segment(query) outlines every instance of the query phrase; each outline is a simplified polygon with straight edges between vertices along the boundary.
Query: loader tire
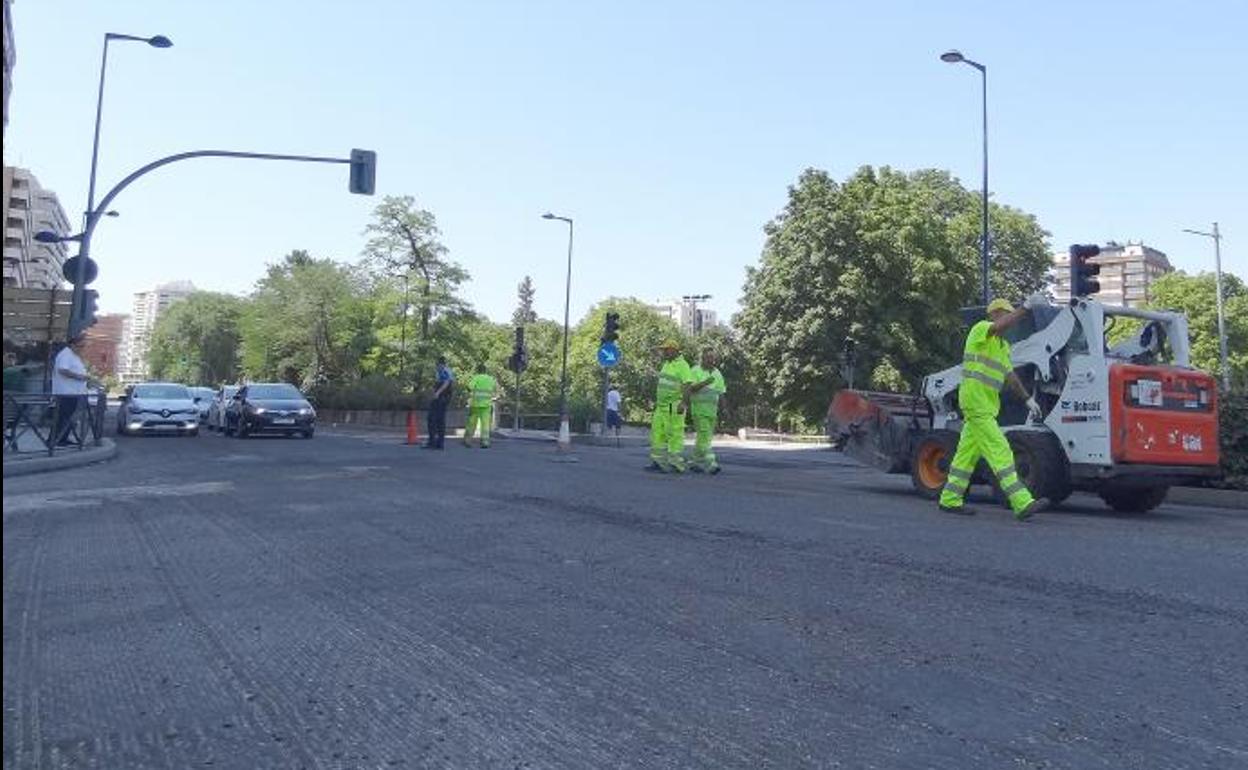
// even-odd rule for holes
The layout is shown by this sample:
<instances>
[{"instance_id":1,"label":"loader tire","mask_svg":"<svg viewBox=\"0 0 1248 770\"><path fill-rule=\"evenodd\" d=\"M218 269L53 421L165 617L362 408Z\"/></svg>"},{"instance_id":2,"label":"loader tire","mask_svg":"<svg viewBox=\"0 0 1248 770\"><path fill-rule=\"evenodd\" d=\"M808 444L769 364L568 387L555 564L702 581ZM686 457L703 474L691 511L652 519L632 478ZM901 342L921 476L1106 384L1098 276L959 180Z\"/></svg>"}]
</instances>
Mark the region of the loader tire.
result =
<instances>
[{"instance_id":1,"label":"loader tire","mask_svg":"<svg viewBox=\"0 0 1248 770\"><path fill-rule=\"evenodd\" d=\"M1153 510L1163 502L1168 494L1169 486L1135 487L1109 485L1099 490L1099 495L1106 504L1115 511L1125 513L1144 513Z\"/></svg>"},{"instance_id":2,"label":"loader tire","mask_svg":"<svg viewBox=\"0 0 1248 770\"><path fill-rule=\"evenodd\" d=\"M1038 431L1014 431L1006 434L1014 456L1015 465L1019 478L1035 497L1049 499L1051 505L1056 505L1067 499L1072 493L1071 477L1067 458L1057 438L1050 433ZM1004 501L999 489L995 489L997 497Z\"/></svg>"},{"instance_id":3,"label":"loader tire","mask_svg":"<svg viewBox=\"0 0 1248 770\"><path fill-rule=\"evenodd\" d=\"M929 499L937 499L947 479L949 465L955 453L959 435L951 431L934 431L925 435L916 442L912 455L910 465L913 486L920 494Z\"/></svg>"}]
</instances>

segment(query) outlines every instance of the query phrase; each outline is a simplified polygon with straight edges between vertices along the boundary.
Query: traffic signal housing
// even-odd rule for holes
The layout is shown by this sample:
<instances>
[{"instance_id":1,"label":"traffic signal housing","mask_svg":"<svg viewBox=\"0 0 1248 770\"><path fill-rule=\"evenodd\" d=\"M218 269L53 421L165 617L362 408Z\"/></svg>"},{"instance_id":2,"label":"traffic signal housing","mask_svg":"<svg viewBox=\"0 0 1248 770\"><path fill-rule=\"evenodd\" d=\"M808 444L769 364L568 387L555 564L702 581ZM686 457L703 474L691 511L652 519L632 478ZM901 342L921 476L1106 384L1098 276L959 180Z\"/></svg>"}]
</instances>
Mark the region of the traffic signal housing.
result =
<instances>
[{"instance_id":1,"label":"traffic signal housing","mask_svg":"<svg viewBox=\"0 0 1248 770\"><path fill-rule=\"evenodd\" d=\"M1100 272L1101 266L1091 262L1091 258L1100 254L1100 248L1096 245L1070 245L1069 252L1071 287L1071 297L1072 301L1079 297L1086 297L1100 292L1100 285L1096 277Z\"/></svg>"},{"instance_id":2,"label":"traffic signal housing","mask_svg":"<svg viewBox=\"0 0 1248 770\"><path fill-rule=\"evenodd\" d=\"M525 343L525 331L523 326L517 326L515 329L515 341L512 354L508 360L508 369L518 374L523 372L527 367L527 351Z\"/></svg>"},{"instance_id":3,"label":"traffic signal housing","mask_svg":"<svg viewBox=\"0 0 1248 770\"><path fill-rule=\"evenodd\" d=\"M613 343L618 340L620 327L619 318L619 313L615 312L608 312L605 317L603 333L601 339L602 344Z\"/></svg>"},{"instance_id":4,"label":"traffic signal housing","mask_svg":"<svg viewBox=\"0 0 1248 770\"><path fill-rule=\"evenodd\" d=\"M376 152L368 150L352 149L350 157L349 191L354 194L373 195L375 187L376 165Z\"/></svg>"}]
</instances>

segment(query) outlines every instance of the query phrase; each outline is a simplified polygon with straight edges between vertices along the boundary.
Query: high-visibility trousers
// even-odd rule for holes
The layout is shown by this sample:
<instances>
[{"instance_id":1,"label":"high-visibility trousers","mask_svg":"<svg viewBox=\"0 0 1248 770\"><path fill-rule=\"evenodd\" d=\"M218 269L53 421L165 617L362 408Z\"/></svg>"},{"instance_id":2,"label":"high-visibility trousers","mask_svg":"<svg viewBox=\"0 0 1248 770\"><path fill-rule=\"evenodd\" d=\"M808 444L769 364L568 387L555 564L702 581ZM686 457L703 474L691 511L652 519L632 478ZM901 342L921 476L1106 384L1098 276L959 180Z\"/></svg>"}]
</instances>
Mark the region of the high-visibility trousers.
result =
<instances>
[{"instance_id":1,"label":"high-visibility trousers","mask_svg":"<svg viewBox=\"0 0 1248 770\"><path fill-rule=\"evenodd\" d=\"M1033 496L1020 479L1015 468L1013 453L1006 438L994 418L985 416L966 416L955 453L950 465L947 481L940 495L939 504L943 507L958 507L962 504L976 466L982 456L996 477L1002 491L1014 513L1019 512L1033 501Z\"/></svg>"},{"instance_id":2,"label":"high-visibility trousers","mask_svg":"<svg viewBox=\"0 0 1248 770\"><path fill-rule=\"evenodd\" d=\"M700 413L691 411L690 416L694 427L696 440L690 464L707 472L717 468L717 459L712 447L712 441L717 421L717 413Z\"/></svg>"},{"instance_id":3,"label":"high-visibility trousers","mask_svg":"<svg viewBox=\"0 0 1248 770\"><path fill-rule=\"evenodd\" d=\"M465 431L463 440L466 446L474 434L478 425L480 426L480 441L482 446L489 446L492 421L492 405L470 407L467 414Z\"/></svg>"},{"instance_id":4,"label":"high-visibility trousers","mask_svg":"<svg viewBox=\"0 0 1248 770\"><path fill-rule=\"evenodd\" d=\"M674 401L667 404L660 404L656 406L652 419L650 439L650 460L660 466L670 470L683 471L685 466L683 456L685 420L682 401Z\"/></svg>"}]
</instances>

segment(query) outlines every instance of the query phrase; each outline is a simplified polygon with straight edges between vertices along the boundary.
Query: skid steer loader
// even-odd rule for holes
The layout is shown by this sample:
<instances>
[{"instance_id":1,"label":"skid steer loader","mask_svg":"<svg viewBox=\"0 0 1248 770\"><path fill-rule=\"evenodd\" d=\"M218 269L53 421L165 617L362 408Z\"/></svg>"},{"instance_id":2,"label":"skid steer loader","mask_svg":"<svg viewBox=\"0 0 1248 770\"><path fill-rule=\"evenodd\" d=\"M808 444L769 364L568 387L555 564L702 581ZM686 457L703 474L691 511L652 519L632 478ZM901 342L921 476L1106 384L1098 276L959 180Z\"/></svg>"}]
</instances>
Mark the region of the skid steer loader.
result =
<instances>
[{"instance_id":1,"label":"skid steer loader","mask_svg":"<svg viewBox=\"0 0 1248 770\"><path fill-rule=\"evenodd\" d=\"M1143 512L1162 504L1170 486L1215 477L1219 474L1217 391L1215 378L1191 368L1187 321L1182 314L1103 305L1094 299L1076 298L1067 306L1041 306L1008 333L1014 370L1042 407L1043 420L1032 422L1024 405L1003 392L1000 423L1013 449L1018 473L1034 494L1060 504L1076 489L1097 493L1114 511ZM925 377L916 395L843 390L835 394L828 411L828 432L835 445L851 456L888 473L910 473L916 491L934 499L943 487L961 428L957 394L963 371L960 364ZM1117 323L1136 323L1139 329L1125 341L1110 347L1106 336ZM995 483L982 464L973 483Z\"/></svg>"}]
</instances>

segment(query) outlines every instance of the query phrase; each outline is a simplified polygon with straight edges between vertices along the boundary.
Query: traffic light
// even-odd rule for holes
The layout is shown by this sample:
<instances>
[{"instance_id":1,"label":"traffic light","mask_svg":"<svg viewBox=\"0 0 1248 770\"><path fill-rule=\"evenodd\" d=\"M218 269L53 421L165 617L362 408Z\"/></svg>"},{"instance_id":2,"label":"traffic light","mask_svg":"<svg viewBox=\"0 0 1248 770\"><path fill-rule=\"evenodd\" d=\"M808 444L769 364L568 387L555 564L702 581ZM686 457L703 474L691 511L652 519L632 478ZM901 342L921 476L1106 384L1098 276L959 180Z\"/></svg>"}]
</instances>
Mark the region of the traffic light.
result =
<instances>
[{"instance_id":1,"label":"traffic light","mask_svg":"<svg viewBox=\"0 0 1248 770\"><path fill-rule=\"evenodd\" d=\"M354 194L373 195L375 186L376 166L376 152L367 150L352 149L350 157L349 191Z\"/></svg>"},{"instance_id":2,"label":"traffic light","mask_svg":"<svg viewBox=\"0 0 1248 770\"><path fill-rule=\"evenodd\" d=\"M1100 291L1100 283L1094 278L1100 273L1100 265L1090 262L1091 258L1100 254L1100 248L1096 245L1071 245L1069 249L1071 286L1071 299L1093 295Z\"/></svg>"},{"instance_id":3,"label":"traffic light","mask_svg":"<svg viewBox=\"0 0 1248 770\"><path fill-rule=\"evenodd\" d=\"M525 344L525 332L523 326L517 326L515 330L515 342L512 355L508 358L508 369L518 374L523 372L527 367L527 350Z\"/></svg>"},{"instance_id":4,"label":"traffic light","mask_svg":"<svg viewBox=\"0 0 1248 770\"><path fill-rule=\"evenodd\" d=\"M97 290L84 289L81 294L81 306L78 313L71 313L71 323L68 336L70 340L74 338L96 323L98 308L98 294Z\"/></svg>"},{"instance_id":5,"label":"traffic light","mask_svg":"<svg viewBox=\"0 0 1248 770\"><path fill-rule=\"evenodd\" d=\"M612 343L617 341L619 336L618 332L620 328L619 319L619 313L613 312L608 312L605 317L604 330L601 339L601 343Z\"/></svg>"}]
</instances>

